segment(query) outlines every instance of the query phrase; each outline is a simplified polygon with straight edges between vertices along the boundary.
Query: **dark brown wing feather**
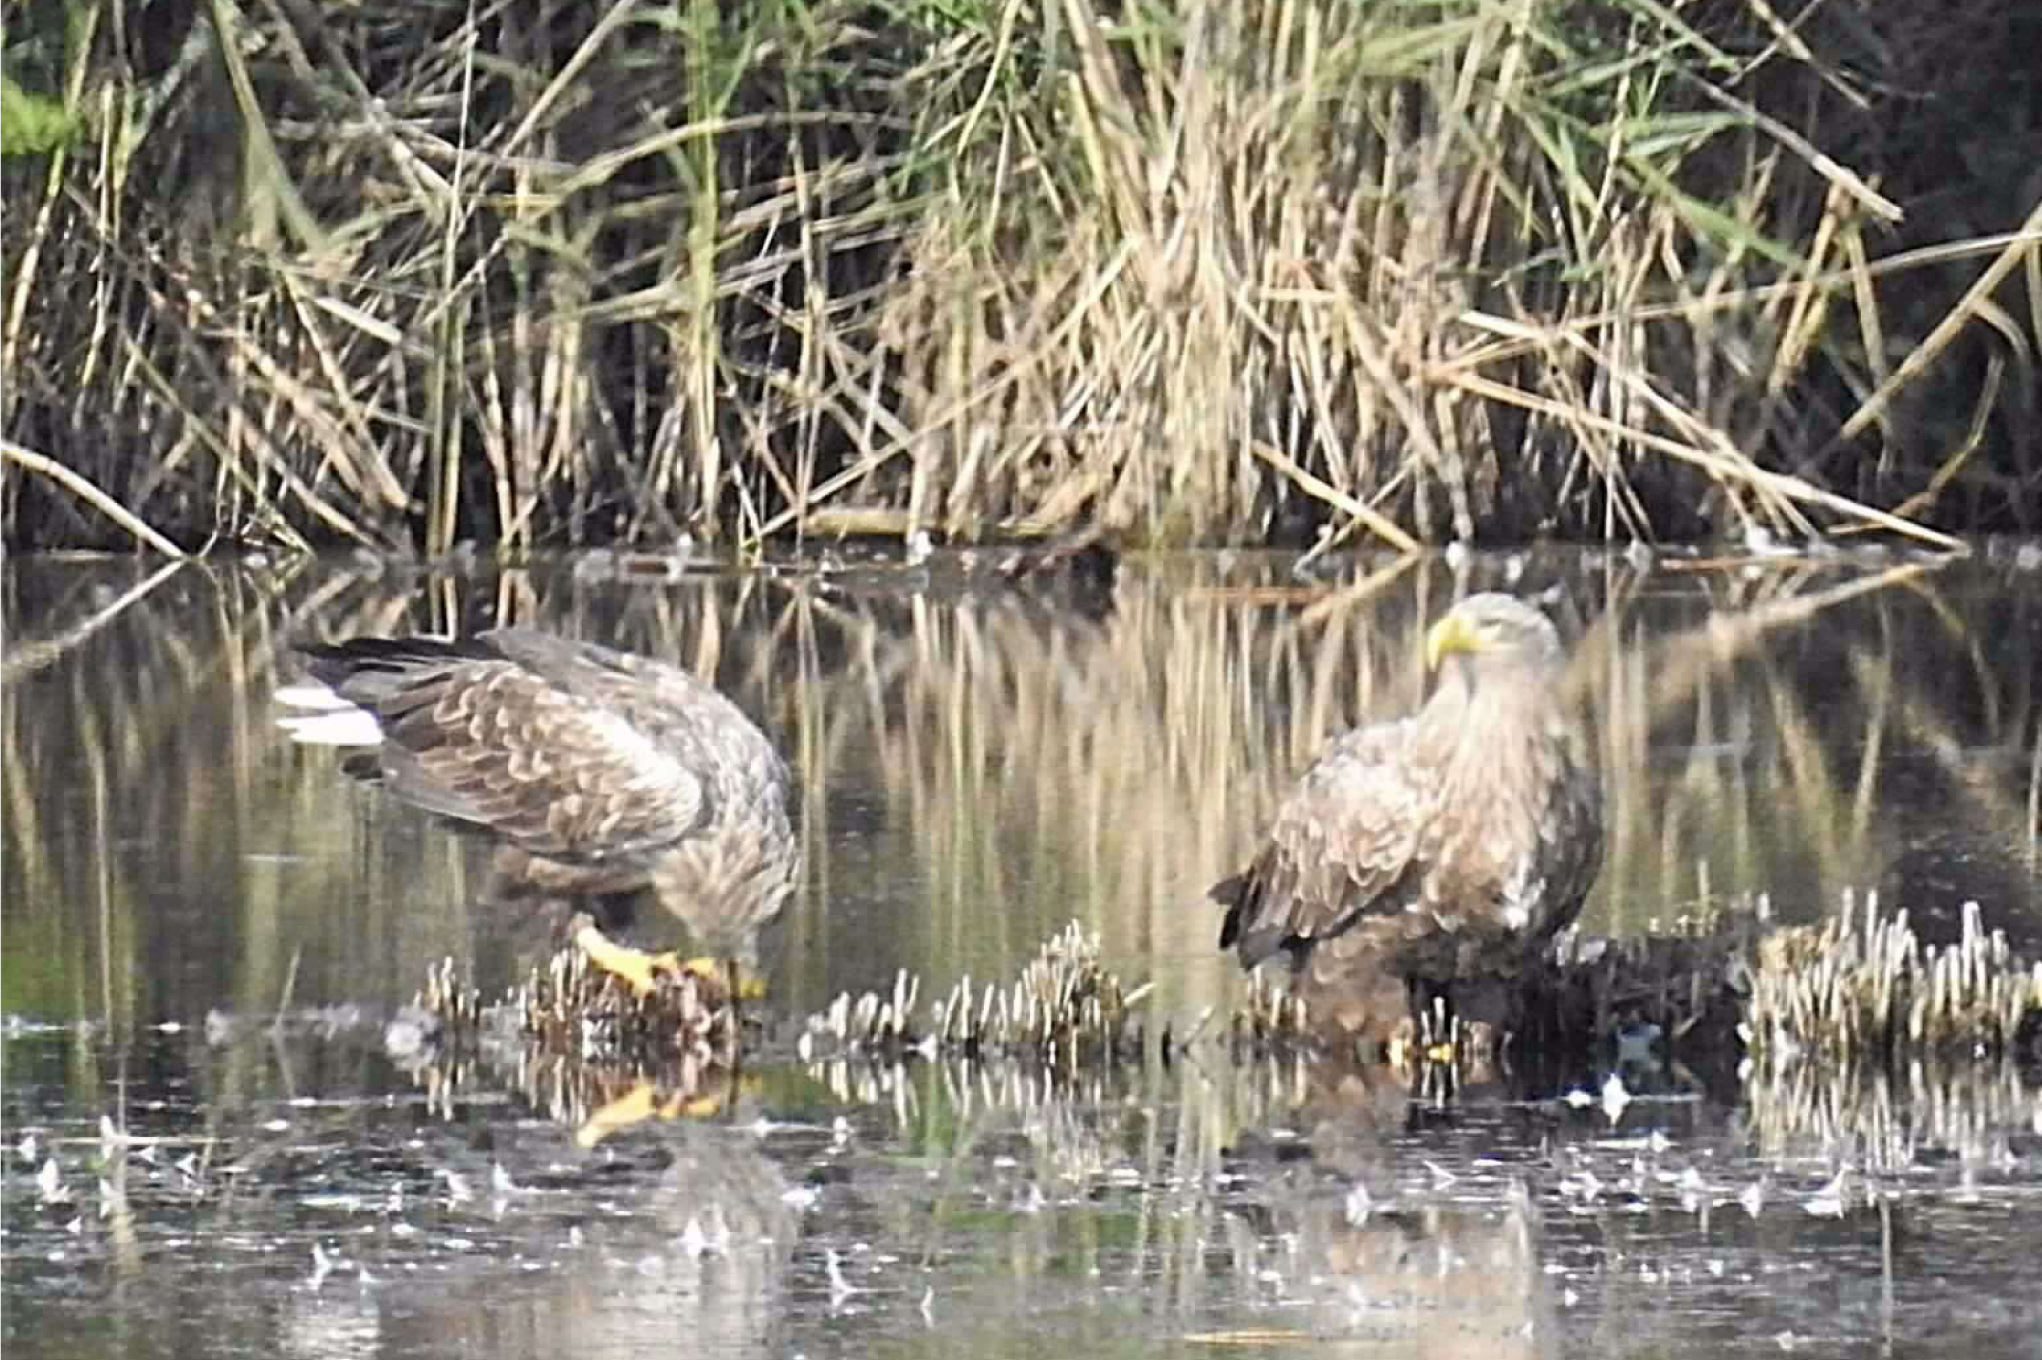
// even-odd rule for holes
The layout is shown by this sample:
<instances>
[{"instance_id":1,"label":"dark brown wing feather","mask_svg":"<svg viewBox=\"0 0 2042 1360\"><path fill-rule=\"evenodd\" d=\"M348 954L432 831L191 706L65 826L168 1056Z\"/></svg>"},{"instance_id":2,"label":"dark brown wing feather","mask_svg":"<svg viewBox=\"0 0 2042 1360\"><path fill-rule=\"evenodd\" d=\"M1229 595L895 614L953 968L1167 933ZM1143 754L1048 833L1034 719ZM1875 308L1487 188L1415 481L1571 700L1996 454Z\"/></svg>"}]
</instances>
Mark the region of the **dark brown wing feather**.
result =
<instances>
[{"instance_id":1,"label":"dark brown wing feather","mask_svg":"<svg viewBox=\"0 0 2042 1360\"><path fill-rule=\"evenodd\" d=\"M1221 948L1237 947L1242 965L1251 968L1280 949L1301 947L1344 931L1363 913L1401 910L1427 812L1429 789L1413 758L1409 720L1355 729L1333 742L1309 768L1275 814L1260 852L1244 872L1215 885L1210 895L1229 907L1219 936Z\"/></svg>"},{"instance_id":2,"label":"dark brown wing feather","mask_svg":"<svg viewBox=\"0 0 2042 1360\"><path fill-rule=\"evenodd\" d=\"M1532 924L1539 935L1549 939L1578 919L1601 868L1604 848L1603 799L1600 780L1593 768L1574 759L1571 752L1562 748L1555 753L1561 764L1556 796L1547 827L1542 828L1543 853L1548 882L1546 915Z\"/></svg>"},{"instance_id":3,"label":"dark brown wing feather","mask_svg":"<svg viewBox=\"0 0 2042 1360\"><path fill-rule=\"evenodd\" d=\"M458 641L361 639L305 648L313 673L344 697L376 714L386 736L379 760L390 792L430 811L487 827L524 851L581 863L643 857L686 836L711 814L711 796L683 733L664 730L643 712L657 707L654 689L624 683L629 671L605 666L605 650L529 633L503 631ZM663 729L689 726L668 715Z\"/></svg>"}]
</instances>

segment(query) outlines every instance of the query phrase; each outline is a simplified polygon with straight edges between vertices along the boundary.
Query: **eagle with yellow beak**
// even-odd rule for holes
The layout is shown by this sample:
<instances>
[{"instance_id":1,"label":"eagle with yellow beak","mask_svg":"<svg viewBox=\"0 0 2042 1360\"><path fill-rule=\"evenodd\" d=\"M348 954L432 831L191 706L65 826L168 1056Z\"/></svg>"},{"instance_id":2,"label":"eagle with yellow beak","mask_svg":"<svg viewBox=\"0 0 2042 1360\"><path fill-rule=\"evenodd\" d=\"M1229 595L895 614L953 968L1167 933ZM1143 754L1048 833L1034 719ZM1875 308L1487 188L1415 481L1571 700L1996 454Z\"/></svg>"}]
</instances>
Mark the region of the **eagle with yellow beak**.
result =
<instances>
[{"instance_id":1,"label":"eagle with yellow beak","mask_svg":"<svg viewBox=\"0 0 2042 1360\"><path fill-rule=\"evenodd\" d=\"M1295 988L1320 1031L1378 1042L1412 1036L1414 1017L1444 995L1465 1019L1505 1030L1512 1021L1514 980L1579 913L1602 859L1602 790L1561 691L1567 661L1555 627L1540 610L1505 594L1483 593L1460 600L1425 636L1426 665L1440 677L1430 698L1413 717L1348 730L1329 744L1283 800L1250 864L1210 890L1227 911L1218 941L1250 969L1280 952L1288 954Z\"/></svg>"}]
</instances>

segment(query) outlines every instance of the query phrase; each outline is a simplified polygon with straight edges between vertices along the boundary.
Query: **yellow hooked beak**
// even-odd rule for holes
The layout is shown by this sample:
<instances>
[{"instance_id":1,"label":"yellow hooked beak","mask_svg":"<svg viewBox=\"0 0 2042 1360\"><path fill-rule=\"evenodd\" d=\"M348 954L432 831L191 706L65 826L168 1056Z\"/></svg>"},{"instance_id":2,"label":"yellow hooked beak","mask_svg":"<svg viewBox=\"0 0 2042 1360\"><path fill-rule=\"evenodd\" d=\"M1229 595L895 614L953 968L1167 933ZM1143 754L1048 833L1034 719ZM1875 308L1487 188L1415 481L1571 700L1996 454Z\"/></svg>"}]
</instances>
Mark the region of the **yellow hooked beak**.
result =
<instances>
[{"instance_id":1,"label":"yellow hooked beak","mask_svg":"<svg viewBox=\"0 0 2042 1360\"><path fill-rule=\"evenodd\" d=\"M1428 671L1436 671L1444 657L1450 654L1475 652L1481 649L1483 645L1479 630L1460 613L1450 612L1435 623L1429 631L1425 641L1425 658Z\"/></svg>"}]
</instances>

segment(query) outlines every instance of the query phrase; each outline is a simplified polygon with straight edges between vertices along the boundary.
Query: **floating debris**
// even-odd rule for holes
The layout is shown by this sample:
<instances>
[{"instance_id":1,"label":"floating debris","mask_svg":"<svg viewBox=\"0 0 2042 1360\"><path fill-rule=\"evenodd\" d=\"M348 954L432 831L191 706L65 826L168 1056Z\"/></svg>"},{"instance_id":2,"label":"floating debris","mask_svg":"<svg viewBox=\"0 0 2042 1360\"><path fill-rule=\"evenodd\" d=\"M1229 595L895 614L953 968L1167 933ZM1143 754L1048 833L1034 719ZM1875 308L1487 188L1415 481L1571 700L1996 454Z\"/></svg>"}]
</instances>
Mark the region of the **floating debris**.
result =
<instances>
[{"instance_id":1,"label":"floating debris","mask_svg":"<svg viewBox=\"0 0 2042 1360\"><path fill-rule=\"evenodd\" d=\"M1606 1079L1601 1089L1600 1104L1609 1123L1613 1126L1619 1123L1625 1110L1634 1098L1626 1087L1620 1076L1613 1072Z\"/></svg>"},{"instance_id":2,"label":"floating debris","mask_svg":"<svg viewBox=\"0 0 2042 1360\"><path fill-rule=\"evenodd\" d=\"M1849 1168L1845 1167L1840 1169L1833 1179L1802 1201L1803 1210L1813 1216L1839 1218L1846 1212L1845 1189Z\"/></svg>"},{"instance_id":3,"label":"floating debris","mask_svg":"<svg viewBox=\"0 0 2042 1360\"><path fill-rule=\"evenodd\" d=\"M841 1307L852 1295L863 1291L861 1287L851 1283L844 1273L840 1254L835 1247L826 1248L826 1267L829 1281L832 1308Z\"/></svg>"},{"instance_id":4,"label":"floating debris","mask_svg":"<svg viewBox=\"0 0 2042 1360\"><path fill-rule=\"evenodd\" d=\"M320 1290L325 1280L333 1271L337 1264L336 1259L327 1253L321 1243L315 1241L312 1246L313 1268L306 1287L315 1293Z\"/></svg>"},{"instance_id":5,"label":"floating debris","mask_svg":"<svg viewBox=\"0 0 2042 1360\"><path fill-rule=\"evenodd\" d=\"M38 1191L42 1202L48 1206L71 1202L71 1192L63 1181L61 1171L55 1158L50 1156L43 1164L37 1177Z\"/></svg>"},{"instance_id":6,"label":"floating debris","mask_svg":"<svg viewBox=\"0 0 2042 1360\"><path fill-rule=\"evenodd\" d=\"M435 1171L434 1175L445 1182L447 1194L447 1203L451 1206L458 1206L472 1201L474 1197L473 1189L467 1177L461 1173L450 1168L442 1168Z\"/></svg>"}]
</instances>

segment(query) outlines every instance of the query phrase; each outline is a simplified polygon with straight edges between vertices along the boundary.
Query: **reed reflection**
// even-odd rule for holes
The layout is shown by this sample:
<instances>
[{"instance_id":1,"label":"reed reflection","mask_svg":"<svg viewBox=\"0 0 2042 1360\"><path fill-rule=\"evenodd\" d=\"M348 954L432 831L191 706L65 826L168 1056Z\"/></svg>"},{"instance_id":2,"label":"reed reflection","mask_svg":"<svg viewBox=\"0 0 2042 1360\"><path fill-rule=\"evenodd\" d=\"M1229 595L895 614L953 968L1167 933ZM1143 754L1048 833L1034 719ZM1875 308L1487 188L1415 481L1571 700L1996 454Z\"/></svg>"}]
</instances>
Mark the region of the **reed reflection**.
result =
<instances>
[{"instance_id":1,"label":"reed reflection","mask_svg":"<svg viewBox=\"0 0 2042 1360\"><path fill-rule=\"evenodd\" d=\"M789 1008L818 1008L839 990L886 987L907 966L936 994L958 975L1009 973L1073 916L1099 932L1110 963L1157 981L1166 1006L1203 1007L1234 994L1203 888L1240 859L1279 793L1328 736L1355 722L1410 709L1425 683L1417 639L1453 598L1479 587L1541 593L1576 644L1578 697L1596 736L1610 796L1608 860L1585 921L1591 929L1637 932L1714 896L1767 892L1787 917L1825 911L1845 886L1876 887L1928 929L1972 896L2021 944L2037 937L2038 671L2042 671L2042 602L2018 568L1992 560L1898 567L1833 561L1636 568L1623 560L1554 554L1512 559L1339 561L1302 575L1274 557L1130 558L1102 609L1066 608L1052 588L977 571L967 556L638 581L596 579L563 565L472 575L405 575L329 563L185 570L152 581L132 566L10 562L3 590L12 627L0 737L5 756L8 1008L56 1016L179 1017L305 1001L405 999L428 961L450 953L499 978L517 957L505 923L480 911L475 846L385 807L274 730L270 701L289 638L533 624L680 661L733 695L794 762L809 875L787 914L774 977Z\"/></svg>"}]
</instances>

